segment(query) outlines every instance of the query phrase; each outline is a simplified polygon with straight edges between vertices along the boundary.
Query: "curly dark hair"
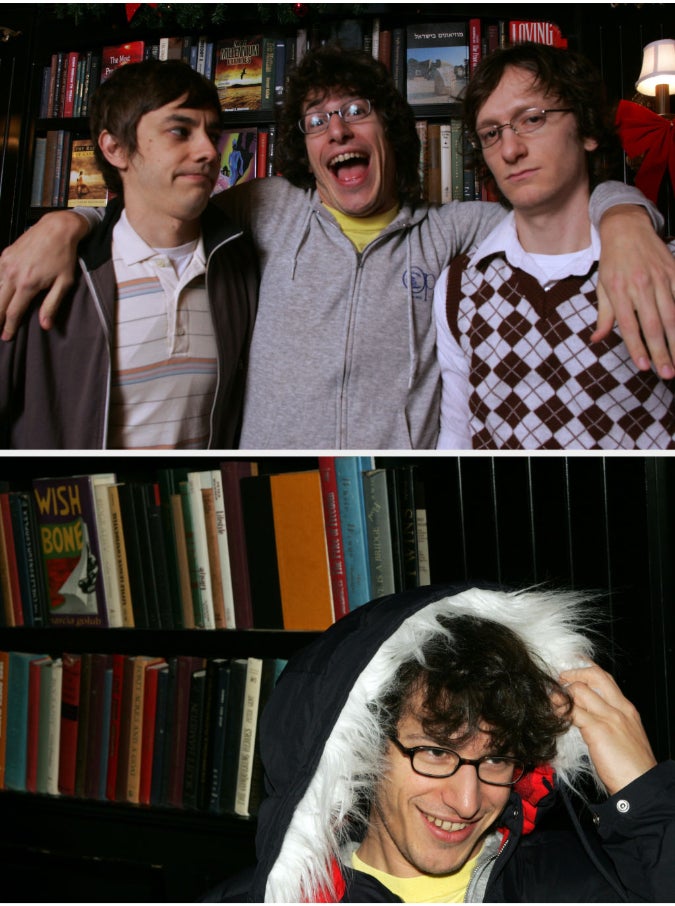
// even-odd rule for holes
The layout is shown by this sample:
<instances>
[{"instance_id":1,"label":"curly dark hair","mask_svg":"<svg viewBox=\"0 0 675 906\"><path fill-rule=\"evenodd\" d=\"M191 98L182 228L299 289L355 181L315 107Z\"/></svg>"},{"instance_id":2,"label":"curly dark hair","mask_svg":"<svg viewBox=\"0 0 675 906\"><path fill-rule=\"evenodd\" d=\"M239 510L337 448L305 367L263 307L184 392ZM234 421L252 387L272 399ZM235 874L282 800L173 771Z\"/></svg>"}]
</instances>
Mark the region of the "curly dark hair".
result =
<instances>
[{"instance_id":1,"label":"curly dark hair","mask_svg":"<svg viewBox=\"0 0 675 906\"><path fill-rule=\"evenodd\" d=\"M481 108L499 84L507 67L515 67L531 72L538 87L565 106L572 108L581 138L594 138L598 145L597 149L587 153L588 169L591 189L616 171L621 157L621 147L614 124L614 112L607 98L606 87L597 69L586 57L573 51L532 42L525 42L495 50L481 60L471 77L465 92L462 104L462 116L465 128L471 137L475 139L475 126ZM482 178L490 178L490 173L479 148L474 151L476 164Z\"/></svg>"},{"instance_id":2,"label":"curly dark hair","mask_svg":"<svg viewBox=\"0 0 675 906\"><path fill-rule=\"evenodd\" d=\"M401 666L392 687L385 694L381 702L387 735L395 734L400 720L414 709L426 733L440 745L463 745L482 732L487 732L493 753L511 755L531 765L546 764L555 755L557 738L568 728L571 699L555 678L551 677L535 660L523 641L504 625L486 619L462 615L438 619L440 624L450 633L440 632L423 647L422 662L413 656ZM562 715L554 710L550 696L555 692L566 705ZM421 697L423 710L417 711Z\"/></svg>"},{"instance_id":3,"label":"curly dark hair","mask_svg":"<svg viewBox=\"0 0 675 906\"><path fill-rule=\"evenodd\" d=\"M98 145L98 138L102 131L106 130L112 133L129 154L137 151L137 126L142 116L186 95L185 106L195 109L215 109L220 120L221 111L218 93L215 85L184 62L176 60L164 61L148 60L143 62L126 64L113 72L94 92L91 100L90 129L95 148L96 161L108 188L119 195L123 195L123 186L118 170L107 161Z\"/></svg>"},{"instance_id":4,"label":"curly dark hair","mask_svg":"<svg viewBox=\"0 0 675 906\"><path fill-rule=\"evenodd\" d=\"M298 121L304 112L303 106L309 94L319 94L335 91L370 99L383 125L386 139L391 147L396 162L398 199L402 203L416 204L421 198L419 167L420 142L415 126L415 118L411 108L398 91L386 67L366 52L343 48L339 43L330 43L307 52L289 75L283 104L279 116L274 168L294 185L303 188L315 188L315 178L310 171L304 136L298 128Z\"/></svg>"}]
</instances>

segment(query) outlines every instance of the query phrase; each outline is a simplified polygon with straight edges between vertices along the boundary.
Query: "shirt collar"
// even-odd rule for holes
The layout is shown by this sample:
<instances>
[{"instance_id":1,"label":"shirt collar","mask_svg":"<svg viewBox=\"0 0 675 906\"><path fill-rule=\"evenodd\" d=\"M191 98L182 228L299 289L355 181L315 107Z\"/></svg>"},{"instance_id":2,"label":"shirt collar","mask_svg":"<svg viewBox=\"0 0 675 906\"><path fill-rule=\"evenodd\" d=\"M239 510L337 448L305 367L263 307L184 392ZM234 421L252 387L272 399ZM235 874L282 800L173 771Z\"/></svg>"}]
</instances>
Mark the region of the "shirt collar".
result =
<instances>
[{"instance_id":1,"label":"shirt collar","mask_svg":"<svg viewBox=\"0 0 675 906\"><path fill-rule=\"evenodd\" d=\"M113 231L116 256L122 260L127 267L156 257L160 253L154 248L148 245L137 233L129 222L124 209ZM202 235L194 252L194 261L205 265L205 255Z\"/></svg>"},{"instance_id":2,"label":"shirt collar","mask_svg":"<svg viewBox=\"0 0 675 906\"><path fill-rule=\"evenodd\" d=\"M600 252L600 239L596 228L591 224L591 245L582 251L571 255L549 256L539 256L528 253L522 247L518 239L514 212L510 211L502 221L488 234L471 255L470 266L475 266L483 259L496 255L502 255L512 266L523 270L545 283L548 277L543 275L536 259L549 258L560 259L560 269L556 271L556 280L571 276L584 276L589 272L593 264L599 260Z\"/></svg>"}]
</instances>

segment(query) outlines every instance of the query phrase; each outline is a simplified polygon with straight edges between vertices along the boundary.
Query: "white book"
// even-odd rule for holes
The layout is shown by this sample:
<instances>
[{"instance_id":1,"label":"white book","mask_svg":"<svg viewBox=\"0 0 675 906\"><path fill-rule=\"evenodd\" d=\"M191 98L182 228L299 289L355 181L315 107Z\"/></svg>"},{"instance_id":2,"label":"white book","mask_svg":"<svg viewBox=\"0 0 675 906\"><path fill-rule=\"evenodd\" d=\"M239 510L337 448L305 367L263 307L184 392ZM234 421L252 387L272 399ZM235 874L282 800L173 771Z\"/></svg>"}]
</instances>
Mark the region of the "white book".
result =
<instances>
[{"instance_id":1,"label":"white book","mask_svg":"<svg viewBox=\"0 0 675 906\"><path fill-rule=\"evenodd\" d=\"M234 603L234 597L227 530L222 474L220 469L213 469L212 474L212 481L218 538L223 596L225 611L226 628L236 628L236 617Z\"/></svg>"},{"instance_id":2,"label":"white book","mask_svg":"<svg viewBox=\"0 0 675 906\"><path fill-rule=\"evenodd\" d=\"M46 759L46 780L44 792L48 794L59 795L58 783L60 747L61 711L62 687L62 659L54 659L49 668L51 675L51 681L49 685L49 730L47 736Z\"/></svg>"},{"instance_id":3,"label":"white book","mask_svg":"<svg viewBox=\"0 0 675 906\"><path fill-rule=\"evenodd\" d=\"M242 719L235 804L235 813L244 817L249 817L249 806L255 749L256 734L262 677L263 659L248 657L244 695L244 705Z\"/></svg>"},{"instance_id":4,"label":"white book","mask_svg":"<svg viewBox=\"0 0 675 906\"><path fill-rule=\"evenodd\" d=\"M197 580L200 598L200 606L204 626L196 628L216 629L215 615L208 550L208 544L202 496L202 487L211 483L211 471L192 471L187 474L188 484L188 495L192 520L195 558L197 567Z\"/></svg>"},{"instance_id":5,"label":"white book","mask_svg":"<svg viewBox=\"0 0 675 906\"><path fill-rule=\"evenodd\" d=\"M94 505L101 560L101 572L108 615L108 623L111 628L123 627L124 623L119 572L109 492L108 488L117 482L115 473L96 473L89 476Z\"/></svg>"},{"instance_id":6,"label":"white book","mask_svg":"<svg viewBox=\"0 0 675 906\"><path fill-rule=\"evenodd\" d=\"M452 201L452 156L451 123L442 123L440 127L440 144L441 150L440 154L441 170L441 203L447 203Z\"/></svg>"}]
</instances>

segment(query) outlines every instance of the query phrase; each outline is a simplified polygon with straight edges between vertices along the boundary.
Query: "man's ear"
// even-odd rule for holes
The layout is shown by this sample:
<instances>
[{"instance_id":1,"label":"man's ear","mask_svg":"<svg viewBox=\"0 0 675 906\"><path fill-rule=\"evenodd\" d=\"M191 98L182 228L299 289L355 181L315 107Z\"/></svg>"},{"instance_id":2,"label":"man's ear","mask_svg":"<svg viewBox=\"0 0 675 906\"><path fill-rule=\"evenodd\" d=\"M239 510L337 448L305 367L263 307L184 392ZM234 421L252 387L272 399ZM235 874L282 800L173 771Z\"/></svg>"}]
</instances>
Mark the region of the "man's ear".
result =
<instances>
[{"instance_id":1,"label":"man's ear","mask_svg":"<svg viewBox=\"0 0 675 906\"><path fill-rule=\"evenodd\" d=\"M98 140L98 144L106 159L110 164L118 169L123 170L127 168L128 164L128 155L126 149L122 146L114 135L107 130L103 130L99 135Z\"/></svg>"},{"instance_id":2,"label":"man's ear","mask_svg":"<svg viewBox=\"0 0 675 906\"><path fill-rule=\"evenodd\" d=\"M583 141L583 147L586 152L592 152L598 149L598 141L593 138L585 138Z\"/></svg>"}]
</instances>

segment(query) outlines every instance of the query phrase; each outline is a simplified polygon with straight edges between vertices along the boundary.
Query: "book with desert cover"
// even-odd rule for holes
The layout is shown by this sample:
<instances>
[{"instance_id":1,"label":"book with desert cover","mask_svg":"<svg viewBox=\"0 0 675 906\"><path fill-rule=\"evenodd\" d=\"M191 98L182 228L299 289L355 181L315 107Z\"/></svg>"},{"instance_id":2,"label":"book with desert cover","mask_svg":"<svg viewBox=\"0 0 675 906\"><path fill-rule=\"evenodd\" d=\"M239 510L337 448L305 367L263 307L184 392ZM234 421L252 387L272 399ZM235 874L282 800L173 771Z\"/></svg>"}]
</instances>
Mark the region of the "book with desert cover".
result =
<instances>
[{"instance_id":1,"label":"book with desert cover","mask_svg":"<svg viewBox=\"0 0 675 906\"><path fill-rule=\"evenodd\" d=\"M94 147L94 143L89 139L74 138L72 142L71 149L70 174L67 203L67 207L84 206L102 207L108 202L108 191L96 161Z\"/></svg>"}]
</instances>

